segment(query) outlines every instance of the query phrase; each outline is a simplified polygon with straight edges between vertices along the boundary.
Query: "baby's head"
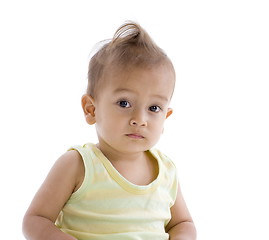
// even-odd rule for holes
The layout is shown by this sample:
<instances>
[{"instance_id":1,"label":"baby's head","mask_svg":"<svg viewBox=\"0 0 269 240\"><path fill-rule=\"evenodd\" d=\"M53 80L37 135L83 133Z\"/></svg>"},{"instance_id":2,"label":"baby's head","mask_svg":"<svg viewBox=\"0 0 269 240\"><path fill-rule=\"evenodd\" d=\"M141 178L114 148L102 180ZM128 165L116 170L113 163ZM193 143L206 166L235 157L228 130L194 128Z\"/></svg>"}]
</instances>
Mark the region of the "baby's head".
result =
<instances>
[{"instance_id":1,"label":"baby's head","mask_svg":"<svg viewBox=\"0 0 269 240\"><path fill-rule=\"evenodd\" d=\"M175 74L174 68L172 63L163 50L156 45L145 30L139 25L133 22L128 22L120 27L116 32L112 40L105 44L103 46L90 60L88 71L88 82L87 93L95 99L98 95L98 91L106 82L106 76L112 73L110 71L128 71L132 68L157 68L161 65L166 65L168 70Z\"/></svg>"},{"instance_id":2,"label":"baby's head","mask_svg":"<svg viewBox=\"0 0 269 240\"><path fill-rule=\"evenodd\" d=\"M175 72L172 63L163 51L153 42L149 36L138 24L132 23L127 23L118 29L113 38L110 42L106 44L92 57L89 65L87 94L82 97L82 105L85 115L87 123L91 124L95 124L101 150L105 148L112 149L124 152L133 152L146 151L156 144L163 131L163 127L165 119L172 114L172 109L168 107L173 93L175 81Z\"/></svg>"}]
</instances>

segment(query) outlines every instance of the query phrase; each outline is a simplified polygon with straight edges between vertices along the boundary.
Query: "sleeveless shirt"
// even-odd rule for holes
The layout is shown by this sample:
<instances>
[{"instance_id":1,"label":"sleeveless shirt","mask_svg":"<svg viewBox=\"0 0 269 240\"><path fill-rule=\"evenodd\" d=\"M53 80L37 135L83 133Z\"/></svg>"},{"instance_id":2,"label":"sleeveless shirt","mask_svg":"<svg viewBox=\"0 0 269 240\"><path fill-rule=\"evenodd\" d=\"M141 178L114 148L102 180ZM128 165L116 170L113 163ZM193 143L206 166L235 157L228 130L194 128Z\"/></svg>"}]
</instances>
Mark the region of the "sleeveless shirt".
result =
<instances>
[{"instance_id":1,"label":"sleeveless shirt","mask_svg":"<svg viewBox=\"0 0 269 240\"><path fill-rule=\"evenodd\" d=\"M83 183L77 191L72 194L60 213L56 221L56 226L64 232L75 237L79 240L143 240L151 240L155 239L162 240L168 240L169 236L164 230L171 218L170 208L172 207L176 199L178 183L177 176L177 172L174 164L169 158L156 149L149 150L158 163L159 171L157 178L151 183L144 186L136 185L130 182L117 171L110 162L96 146L90 143L83 146L75 146L69 150L77 150L82 157L85 168L85 175Z\"/></svg>"}]
</instances>

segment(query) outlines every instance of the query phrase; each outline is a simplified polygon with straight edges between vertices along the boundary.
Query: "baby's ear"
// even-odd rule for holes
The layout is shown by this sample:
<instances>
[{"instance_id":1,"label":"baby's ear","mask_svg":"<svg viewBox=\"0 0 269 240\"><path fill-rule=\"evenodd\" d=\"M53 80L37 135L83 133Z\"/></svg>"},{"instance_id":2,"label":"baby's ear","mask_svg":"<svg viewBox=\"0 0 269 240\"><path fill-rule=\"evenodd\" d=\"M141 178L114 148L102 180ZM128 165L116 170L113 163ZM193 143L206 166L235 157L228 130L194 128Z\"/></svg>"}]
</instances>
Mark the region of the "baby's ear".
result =
<instances>
[{"instance_id":1,"label":"baby's ear","mask_svg":"<svg viewBox=\"0 0 269 240\"><path fill-rule=\"evenodd\" d=\"M90 95L86 94L82 96L81 102L85 117L87 123L91 125L96 123L95 115L95 110L94 101L92 97Z\"/></svg>"},{"instance_id":2,"label":"baby's ear","mask_svg":"<svg viewBox=\"0 0 269 240\"><path fill-rule=\"evenodd\" d=\"M168 108L166 115L166 119L173 113L173 109L172 108Z\"/></svg>"}]
</instances>

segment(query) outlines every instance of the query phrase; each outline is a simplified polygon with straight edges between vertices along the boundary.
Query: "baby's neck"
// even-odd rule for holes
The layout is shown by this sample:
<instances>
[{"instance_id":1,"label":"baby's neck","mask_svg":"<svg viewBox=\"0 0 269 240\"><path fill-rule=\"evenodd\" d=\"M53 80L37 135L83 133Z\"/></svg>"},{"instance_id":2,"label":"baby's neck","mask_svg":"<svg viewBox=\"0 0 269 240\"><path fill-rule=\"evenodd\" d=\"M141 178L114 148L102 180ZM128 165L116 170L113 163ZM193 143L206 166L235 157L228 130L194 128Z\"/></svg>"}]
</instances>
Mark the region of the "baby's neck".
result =
<instances>
[{"instance_id":1,"label":"baby's neck","mask_svg":"<svg viewBox=\"0 0 269 240\"><path fill-rule=\"evenodd\" d=\"M128 162L134 162L141 161L147 155L147 151L135 152L121 152L114 149L107 145L98 143L96 146L106 157L110 162L123 162L121 161Z\"/></svg>"},{"instance_id":2,"label":"baby's neck","mask_svg":"<svg viewBox=\"0 0 269 240\"><path fill-rule=\"evenodd\" d=\"M98 144L96 146L100 149L105 156L111 163L114 167L121 175L134 184L139 185L147 185L153 181L157 178L159 172L159 168L157 160L155 159L149 151L145 151L134 153L126 153L118 152L113 150L107 151L107 149L103 148Z\"/></svg>"}]
</instances>

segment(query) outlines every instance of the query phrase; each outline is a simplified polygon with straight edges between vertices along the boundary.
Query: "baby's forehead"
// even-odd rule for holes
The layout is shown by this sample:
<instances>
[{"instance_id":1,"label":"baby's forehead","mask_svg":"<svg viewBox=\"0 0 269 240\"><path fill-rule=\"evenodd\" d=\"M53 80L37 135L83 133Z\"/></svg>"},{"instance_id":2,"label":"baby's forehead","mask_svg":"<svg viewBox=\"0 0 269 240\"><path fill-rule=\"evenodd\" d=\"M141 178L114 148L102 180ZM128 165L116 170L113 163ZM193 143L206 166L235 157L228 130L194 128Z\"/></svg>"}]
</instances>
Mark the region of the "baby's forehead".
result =
<instances>
[{"instance_id":1,"label":"baby's forehead","mask_svg":"<svg viewBox=\"0 0 269 240\"><path fill-rule=\"evenodd\" d=\"M166 64L151 66L125 66L127 67L119 66L109 67L104 73L104 74L97 91L102 91L103 88L108 88L116 93L132 94L136 92L138 96L140 92L148 95L153 94L162 96L167 98L166 95L171 96L174 89L175 81L175 75L173 69Z\"/></svg>"}]
</instances>

